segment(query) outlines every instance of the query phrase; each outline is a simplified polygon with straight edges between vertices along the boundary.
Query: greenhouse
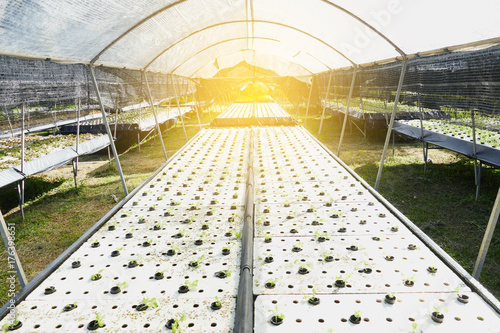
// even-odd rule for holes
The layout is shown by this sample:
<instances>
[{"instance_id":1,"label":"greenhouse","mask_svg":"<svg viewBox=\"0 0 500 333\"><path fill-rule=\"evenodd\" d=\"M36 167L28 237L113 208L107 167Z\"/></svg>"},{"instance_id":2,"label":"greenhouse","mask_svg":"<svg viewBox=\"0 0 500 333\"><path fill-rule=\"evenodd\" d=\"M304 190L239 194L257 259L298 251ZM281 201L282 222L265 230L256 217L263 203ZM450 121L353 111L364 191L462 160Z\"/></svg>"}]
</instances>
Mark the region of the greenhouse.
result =
<instances>
[{"instance_id":1,"label":"greenhouse","mask_svg":"<svg viewBox=\"0 0 500 333\"><path fill-rule=\"evenodd\" d=\"M32 332L140 332L381 332L497 332L500 322L499 237L495 231L500 211L500 2L493 0L477 2L374 0L150 0L20 1L6 0L0 6L0 228L5 247L1 249L0 327L5 331Z\"/></svg>"}]
</instances>

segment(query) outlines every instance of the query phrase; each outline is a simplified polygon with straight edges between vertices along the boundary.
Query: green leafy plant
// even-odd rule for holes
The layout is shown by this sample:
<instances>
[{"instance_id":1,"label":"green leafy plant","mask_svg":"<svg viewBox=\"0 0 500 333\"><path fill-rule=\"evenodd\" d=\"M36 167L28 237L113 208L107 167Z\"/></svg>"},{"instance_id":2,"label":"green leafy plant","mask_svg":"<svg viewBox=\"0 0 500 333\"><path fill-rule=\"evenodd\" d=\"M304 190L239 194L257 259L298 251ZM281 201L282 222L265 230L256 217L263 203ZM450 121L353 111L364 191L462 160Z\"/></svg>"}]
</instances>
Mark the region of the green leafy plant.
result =
<instances>
[{"instance_id":1,"label":"green leafy plant","mask_svg":"<svg viewBox=\"0 0 500 333\"><path fill-rule=\"evenodd\" d=\"M185 284L190 290L196 289L196 288L198 284L198 280L196 280L192 282L191 283L188 279L187 281L186 279Z\"/></svg>"},{"instance_id":2,"label":"green leafy plant","mask_svg":"<svg viewBox=\"0 0 500 333\"><path fill-rule=\"evenodd\" d=\"M196 260L191 261L189 265L194 268L199 267L199 265L204 258L204 255L203 255Z\"/></svg>"},{"instance_id":3,"label":"green leafy plant","mask_svg":"<svg viewBox=\"0 0 500 333\"><path fill-rule=\"evenodd\" d=\"M142 303L143 304L153 309L158 307L158 302L157 304L156 298L143 298Z\"/></svg>"},{"instance_id":4,"label":"green leafy plant","mask_svg":"<svg viewBox=\"0 0 500 333\"><path fill-rule=\"evenodd\" d=\"M320 253L321 257L326 258L331 257L333 253L333 251L324 251L326 252L322 252L321 255Z\"/></svg>"},{"instance_id":5,"label":"green leafy plant","mask_svg":"<svg viewBox=\"0 0 500 333\"><path fill-rule=\"evenodd\" d=\"M122 281L124 282L118 283L115 285L121 289L129 288L127 287L129 286L128 283L126 281Z\"/></svg>"},{"instance_id":6,"label":"green leafy plant","mask_svg":"<svg viewBox=\"0 0 500 333\"><path fill-rule=\"evenodd\" d=\"M240 238L241 237L241 233L240 232L235 230L231 230L230 233L237 238Z\"/></svg>"},{"instance_id":7,"label":"green leafy plant","mask_svg":"<svg viewBox=\"0 0 500 333\"><path fill-rule=\"evenodd\" d=\"M94 281L100 279L101 275L101 272L105 269L103 269L99 270L96 274L92 274L91 276L91 280Z\"/></svg>"},{"instance_id":8,"label":"green leafy plant","mask_svg":"<svg viewBox=\"0 0 500 333\"><path fill-rule=\"evenodd\" d=\"M96 315L96 319L95 319L99 327L101 327L105 326L104 320L104 316L100 313L97 313Z\"/></svg>"},{"instance_id":9,"label":"green leafy plant","mask_svg":"<svg viewBox=\"0 0 500 333\"><path fill-rule=\"evenodd\" d=\"M267 311L270 312L271 312L275 318L283 320L285 317L285 315L281 312L279 310L277 306L276 305L275 309L271 309Z\"/></svg>"},{"instance_id":10,"label":"green leafy plant","mask_svg":"<svg viewBox=\"0 0 500 333\"><path fill-rule=\"evenodd\" d=\"M316 238L318 238L322 237L326 239L328 239L332 236L326 232L323 233L318 230L314 234Z\"/></svg>"},{"instance_id":11,"label":"green leafy plant","mask_svg":"<svg viewBox=\"0 0 500 333\"><path fill-rule=\"evenodd\" d=\"M358 310L354 312L353 316L358 319L361 319L361 314L362 314L361 310Z\"/></svg>"}]
</instances>

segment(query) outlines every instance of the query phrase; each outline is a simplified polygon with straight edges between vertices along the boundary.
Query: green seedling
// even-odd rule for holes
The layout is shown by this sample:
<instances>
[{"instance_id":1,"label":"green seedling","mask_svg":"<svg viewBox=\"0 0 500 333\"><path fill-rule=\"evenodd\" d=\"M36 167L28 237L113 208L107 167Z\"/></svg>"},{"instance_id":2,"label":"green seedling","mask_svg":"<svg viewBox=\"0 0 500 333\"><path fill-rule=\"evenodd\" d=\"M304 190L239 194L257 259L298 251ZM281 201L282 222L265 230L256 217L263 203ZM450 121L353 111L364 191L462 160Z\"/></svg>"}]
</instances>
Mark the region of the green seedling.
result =
<instances>
[{"instance_id":1,"label":"green seedling","mask_svg":"<svg viewBox=\"0 0 500 333\"><path fill-rule=\"evenodd\" d=\"M354 313L354 317L358 318L356 319L361 319L361 314L362 314L361 310L356 311Z\"/></svg>"},{"instance_id":2,"label":"green seedling","mask_svg":"<svg viewBox=\"0 0 500 333\"><path fill-rule=\"evenodd\" d=\"M189 265L194 268L199 267L199 266L201 262L204 258L204 255L197 259L199 260L195 260L191 261Z\"/></svg>"},{"instance_id":3,"label":"green seedling","mask_svg":"<svg viewBox=\"0 0 500 333\"><path fill-rule=\"evenodd\" d=\"M105 326L104 320L104 316L102 314L98 313L96 315L96 319L95 319L99 327L101 327Z\"/></svg>"},{"instance_id":4,"label":"green seedling","mask_svg":"<svg viewBox=\"0 0 500 333\"><path fill-rule=\"evenodd\" d=\"M435 313L436 311L436 315L442 315L444 311L445 312L446 312L447 314L448 310L446 307L440 308L436 306L433 306L433 309Z\"/></svg>"},{"instance_id":5,"label":"green seedling","mask_svg":"<svg viewBox=\"0 0 500 333\"><path fill-rule=\"evenodd\" d=\"M198 282L198 280L196 280L192 282L191 283L188 279L187 281L186 279L185 284L190 290L192 290L196 289Z\"/></svg>"},{"instance_id":6,"label":"green seedling","mask_svg":"<svg viewBox=\"0 0 500 333\"><path fill-rule=\"evenodd\" d=\"M237 214L233 215L233 216L229 218L229 222L234 222L235 220L236 219L240 217L238 216L240 215Z\"/></svg>"},{"instance_id":7,"label":"green seedling","mask_svg":"<svg viewBox=\"0 0 500 333\"><path fill-rule=\"evenodd\" d=\"M333 251L326 251L321 253L321 257L326 258L330 257L331 255L332 257Z\"/></svg>"},{"instance_id":8,"label":"green seedling","mask_svg":"<svg viewBox=\"0 0 500 333\"><path fill-rule=\"evenodd\" d=\"M91 280L93 281L97 280L101 277L101 273L102 273L104 269L99 270L96 274L92 274L91 276Z\"/></svg>"},{"instance_id":9,"label":"green seedling","mask_svg":"<svg viewBox=\"0 0 500 333\"><path fill-rule=\"evenodd\" d=\"M124 282L118 283L115 285L121 289L129 288L127 287L129 286L128 283L126 281L122 281Z\"/></svg>"},{"instance_id":10,"label":"green seedling","mask_svg":"<svg viewBox=\"0 0 500 333\"><path fill-rule=\"evenodd\" d=\"M215 296L215 305L218 307L220 307L222 304L220 300L219 300L217 296Z\"/></svg>"},{"instance_id":11,"label":"green seedling","mask_svg":"<svg viewBox=\"0 0 500 333\"><path fill-rule=\"evenodd\" d=\"M317 292L314 287L312 290L312 296L305 295L303 298L304 300L315 299L317 294Z\"/></svg>"},{"instance_id":12,"label":"green seedling","mask_svg":"<svg viewBox=\"0 0 500 333\"><path fill-rule=\"evenodd\" d=\"M231 230L230 233L237 238L240 238L241 237L241 233L235 230Z\"/></svg>"},{"instance_id":13,"label":"green seedling","mask_svg":"<svg viewBox=\"0 0 500 333\"><path fill-rule=\"evenodd\" d=\"M325 232L323 233L318 230L314 234L316 238L318 238L322 237L326 239L329 239L331 236L327 233Z\"/></svg>"},{"instance_id":14,"label":"green seedling","mask_svg":"<svg viewBox=\"0 0 500 333\"><path fill-rule=\"evenodd\" d=\"M276 305L275 309L271 309L267 311L270 312L273 314L273 317L283 320L285 317L285 315L279 311L278 307Z\"/></svg>"},{"instance_id":15,"label":"green seedling","mask_svg":"<svg viewBox=\"0 0 500 333\"><path fill-rule=\"evenodd\" d=\"M152 299L147 298L143 298L142 303L143 304L153 309L158 307L158 302L157 304L156 298L150 298Z\"/></svg>"},{"instance_id":16,"label":"green seedling","mask_svg":"<svg viewBox=\"0 0 500 333\"><path fill-rule=\"evenodd\" d=\"M301 249L304 244L303 242L299 242L295 244L292 246L292 249Z\"/></svg>"}]
</instances>

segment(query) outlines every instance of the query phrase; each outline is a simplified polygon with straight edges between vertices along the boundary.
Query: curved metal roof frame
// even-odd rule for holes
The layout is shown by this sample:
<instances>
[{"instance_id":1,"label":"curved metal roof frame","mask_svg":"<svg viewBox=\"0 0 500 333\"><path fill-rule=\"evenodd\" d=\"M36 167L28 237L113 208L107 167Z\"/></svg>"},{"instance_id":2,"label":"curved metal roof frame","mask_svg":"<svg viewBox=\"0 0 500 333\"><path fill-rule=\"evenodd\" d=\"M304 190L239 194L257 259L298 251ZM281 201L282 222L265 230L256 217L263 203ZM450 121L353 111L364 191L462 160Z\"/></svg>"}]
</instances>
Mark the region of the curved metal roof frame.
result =
<instances>
[{"instance_id":1,"label":"curved metal roof frame","mask_svg":"<svg viewBox=\"0 0 500 333\"><path fill-rule=\"evenodd\" d=\"M487 0L479 6L468 3L455 4L452 0L443 1L438 8L445 9L453 4L445 30L428 28L423 35L405 20L411 17L410 24L418 23L419 17L426 17L426 9L433 0L400 4L405 9L400 16L394 16L391 29L373 18L372 11L380 10L391 4L391 0L353 2L348 0L278 0L269 4L264 0L233 0L228 3L217 0L152 0L149 7L131 0L88 0L84 3L76 2L53 2L49 0L32 0L26 3L9 0L0 4L0 16L4 21L0 28L0 33L6 38L0 44L0 54L22 58L49 60L62 63L80 63L120 68L143 69L168 73L176 66L175 62L149 67L163 54L182 41L204 30L232 22L246 23L246 35L242 29L230 36L211 34L209 43L217 43L225 39L245 36L249 38L253 37L257 24L265 22L282 26L281 35L290 29L308 36L301 40L306 44L309 37L322 42L337 53L336 60L347 59L334 65L325 59L326 48L312 51L299 42L294 48L318 60L331 64L327 68L338 68L346 65L347 61L353 65L364 66L418 56L424 56L467 47L480 47L493 43L500 43L498 28L500 21L495 14L500 8L498 0ZM373 45L356 49L356 56L342 44L356 43L356 32L359 28L372 38ZM207 43L201 44L193 43L187 54L176 55L175 60L180 62L187 61L190 54L207 47ZM346 36L341 32L330 34L321 27L350 29ZM134 47L139 47L138 56L127 58L127 53ZM457 28L463 37L449 38ZM440 18L441 12L435 11L430 17L435 20ZM269 38L283 39L270 29ZM223 10L220 15L210 14L210 9ZM103 11L96 11L92 9L101 2ZM156 39L160 44L148 44L148 38ZM407 33L416 43L408 43ZM168 46L158 54L162 44ZM440 36L436 40L432 38L436 32ZM249 48L255 49L247 38ZM168 33L164 39L162 28ZM223 22L225 17L231 17L228 22ZM462 24L467 17L474 18ZM302 20L305 24L293 23ZM372 47L374 53L370 56L370 51ZM76 42L81 37L82 43ZM201 30L192 31L204 26Z\"/></svg>"},{"instance_id":2,"label":"curved metal roof frame","mask_svg":"<svg viewBox=\"0 0 500 333\"><path fill-rule=\"evenodd\" d=\"M273 41L277 42L281 41L276 39L265 37L240 37L236 38L233 38L214 43L198 51L193 55L185 59L176 67L170 72L174 75L176 70L187 62L195 57L199 54L211 48L224 43L233 41L238 40L247 40L252 39ZM302 67L307 71L312 74L312 72L303 66L298 65Z\"/></svg>"},{"instance_id":3,"label":"curved metal roof frame","mask_svg":"<svg viewBox=\"0 0 500 333\"><path fill-rule=\"evenodd\" d=\"M331 45L327 43L321 39L310 34L306 32L291 26L282 23L262 20L240 20L238 21L230 21L222 22L202 28L180 39L176 42L170 45L151 60L151 61L143 68L147 70L151 65L155 61L162 55L169 50L181 42L193 36L206 30L224 25L238 23L263 23L272 24L280 26L296 31L309 37L323 44L347 60L353 65L356 64L348 57ZM255 37L244 37L250 39Z\"/></svg>"},{"instance_id":4,"label":"curved metal roof frame","mask_svg":"<svg viewBox=\"0 0 500 333\"><path fill-rule=\"evenodd\" d=\"M303 33L321 42L326 45L346 59L354 66L358 65L341 52L334 47L328 44L319 38L299 29L280 23L253 19L253 11L251 20L222 22L194 32L189 35L184 37L164 50L148 63L144 68L146 70L158 58L169 49L185 39L206 29L224 24L240 22L252 23L252 25L257 22L266 23L271 23L283 26ZM153 13L140 21L126 31L109 44L91 60L91 64L94 64L102 54L106 52L110 47L133 31L142 24L150 20L159 14L174 7L179 4L189 0L179 0ZM404 57L406 54L386 36L372 26L356 15L348 10L340 6L325 0L319 0L345 13L361 23L389 43L399 53Z\"/></svg>"}]
</instances>

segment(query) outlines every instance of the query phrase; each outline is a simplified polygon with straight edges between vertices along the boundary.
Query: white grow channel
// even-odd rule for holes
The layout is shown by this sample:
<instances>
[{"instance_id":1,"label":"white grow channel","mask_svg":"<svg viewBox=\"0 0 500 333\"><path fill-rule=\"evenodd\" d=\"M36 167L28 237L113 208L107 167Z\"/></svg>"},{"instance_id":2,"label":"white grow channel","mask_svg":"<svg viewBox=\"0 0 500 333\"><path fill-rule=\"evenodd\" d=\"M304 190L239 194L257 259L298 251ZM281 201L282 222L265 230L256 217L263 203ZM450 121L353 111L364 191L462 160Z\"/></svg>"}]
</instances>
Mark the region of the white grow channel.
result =
<instances>
[{"instance_id":1,"label":"white grow channel","mask_svg":"<svg viewBox=\"0 0 500 333\"><path fill-rule=\"evenodd\" d=\"M92 321L103 318L97 332L233 332L238 291L242 227L251 135L254 143L254 221L255 225L253 287L255 299L254 332L498 332L500 317L479 295L474 292L379 200L324 149L302 127L259 127L203 130L161 171L134 196L99 230L18 305L18 319L23 323L17 332L86 332ZM220 301L222 308L214 310L211 305ZM10 324L7 316L0 324ZM121 291L114 294L116 285Z\"/></svg>"}]
</instances>

